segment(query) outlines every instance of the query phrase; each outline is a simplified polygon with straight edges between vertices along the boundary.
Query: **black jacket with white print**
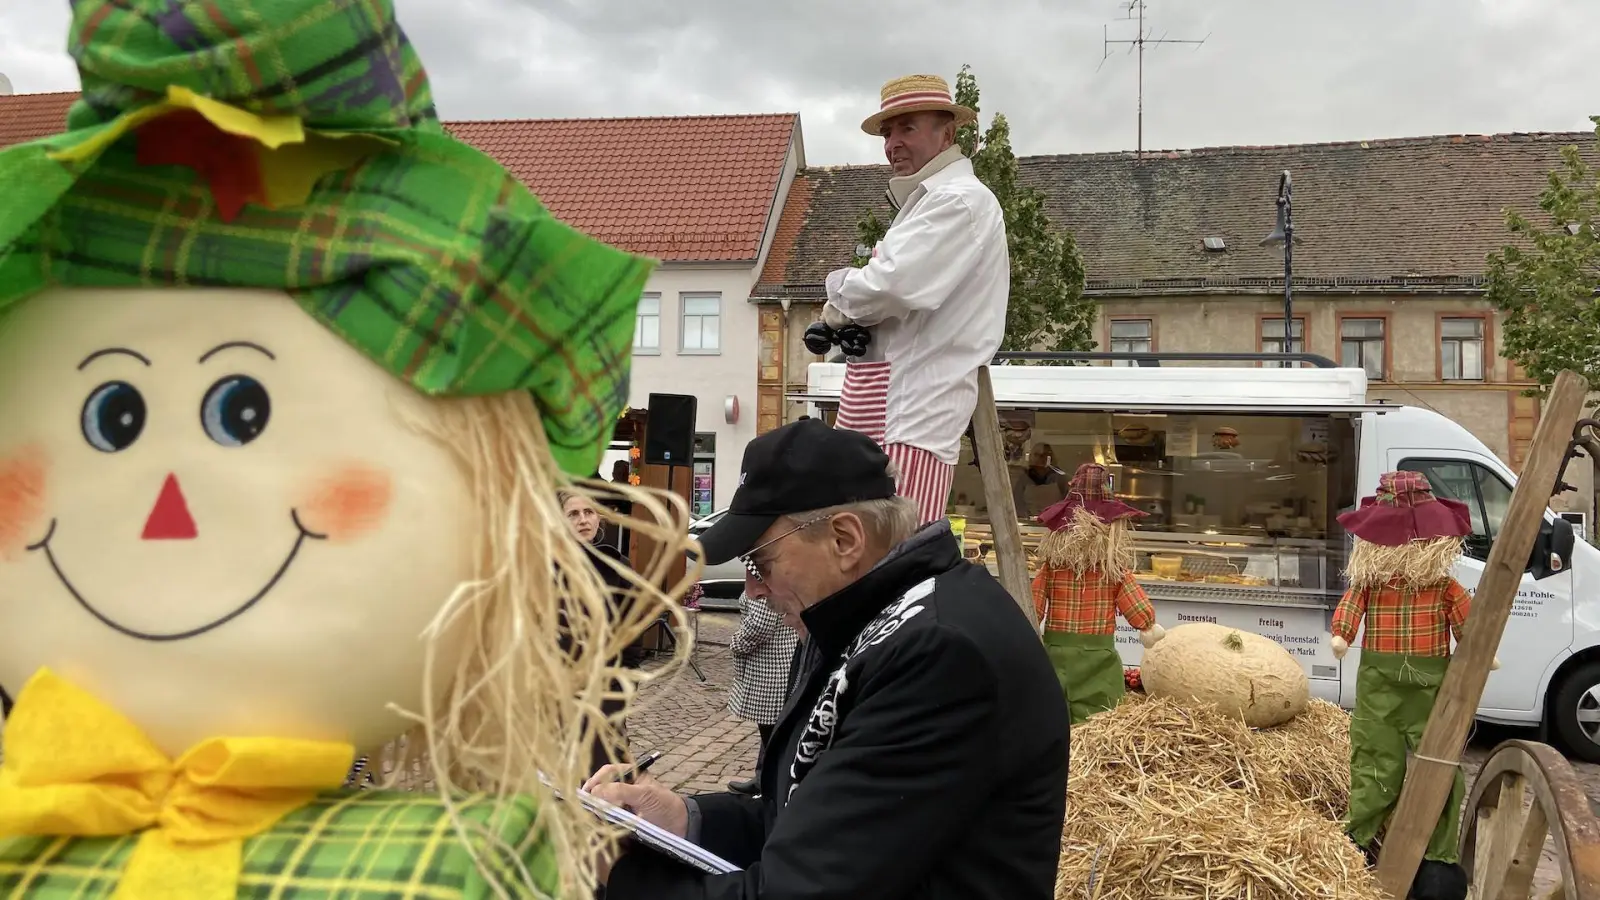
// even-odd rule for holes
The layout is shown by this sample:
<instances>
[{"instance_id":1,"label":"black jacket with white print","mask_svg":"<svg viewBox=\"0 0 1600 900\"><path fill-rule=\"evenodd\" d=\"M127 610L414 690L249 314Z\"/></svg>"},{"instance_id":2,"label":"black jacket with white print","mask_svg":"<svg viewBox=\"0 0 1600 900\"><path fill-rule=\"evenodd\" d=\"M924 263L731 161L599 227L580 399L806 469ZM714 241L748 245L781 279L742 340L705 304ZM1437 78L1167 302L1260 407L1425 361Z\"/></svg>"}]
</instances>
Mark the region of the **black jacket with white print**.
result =
<instances>
[{"instance_id":1,"label":"black jacket with white print","mask_svg":"<svg viewBox=\"0 0 1600 900\"><path fill-rule=\"evenodd\" d=\"M1053 896L1065 809L1069 712L1041 642L1016 603L985 569L964 561L946 523L937 521L900 546L862 579L801 615L810 634L799 676L775 730L760 776L761 798L719 793L691 798L690 839L745 869L730 875L705 875L642 849L626 854L615 866L605 895L611 900L734 900L821 900L825 898L1050 900Z\"/></svg>"}]
</instances>

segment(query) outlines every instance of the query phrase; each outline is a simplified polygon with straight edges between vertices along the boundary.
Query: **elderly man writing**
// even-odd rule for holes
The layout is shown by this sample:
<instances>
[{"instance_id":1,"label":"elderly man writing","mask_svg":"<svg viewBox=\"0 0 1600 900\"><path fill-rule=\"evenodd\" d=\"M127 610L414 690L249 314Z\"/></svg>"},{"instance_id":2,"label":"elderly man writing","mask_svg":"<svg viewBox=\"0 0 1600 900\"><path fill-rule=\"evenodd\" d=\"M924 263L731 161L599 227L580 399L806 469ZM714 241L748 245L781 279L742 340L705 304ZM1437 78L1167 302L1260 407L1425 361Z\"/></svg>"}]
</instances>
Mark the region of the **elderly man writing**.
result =
<instances>
[{"instance_id":1,"label":"elderly man writing","mask_svg":"<svg viewBox=\"0 0 1600 900\"><path fill-rule=\"evenodd\" d=\"M975 111L954 104L946 81L935 76L918 75L892 80L881 89L881 110L863 121L865 132L882 137L892 172L887 194L897 214L866 266L842 268L828 275L824 323L836 332L852 323L868 328L872 338L862 355L849 361L841 395L837 426L863 432L882 445L899 468L898 491L916 502L921 523L944 517L962 436L977 404L977 368L988 363L1004 338L1010 271L1003 210L954 142L958 127L977 121Z\"/></svg>"},{"instance_id":2,"label":"elderly man writing","mask_svg":"<svg viewBox=\"0 0 1600 900\"><path fill-rule=\"evenodd\" d=\"M742 558L748 571L745 590L785 616L798 615L808 636L800 669L759 771L760 798L729 793L683 798L647 777L632 785L612 780L626 767L606 766L584 787L744 868L728 875L705 875L647 850L629 850L616 861L605 884L607 900L661 900L817 898L1050 900L1053 896L1064 813L1068 755L1068 710L1044 649L1017 605L985 569L965 562L946 521L918 529L912 503L897 495L889 457L864 434L801 420L750 442L729 513L701 537L708 562Z\"/></svg>"}]
</instances>

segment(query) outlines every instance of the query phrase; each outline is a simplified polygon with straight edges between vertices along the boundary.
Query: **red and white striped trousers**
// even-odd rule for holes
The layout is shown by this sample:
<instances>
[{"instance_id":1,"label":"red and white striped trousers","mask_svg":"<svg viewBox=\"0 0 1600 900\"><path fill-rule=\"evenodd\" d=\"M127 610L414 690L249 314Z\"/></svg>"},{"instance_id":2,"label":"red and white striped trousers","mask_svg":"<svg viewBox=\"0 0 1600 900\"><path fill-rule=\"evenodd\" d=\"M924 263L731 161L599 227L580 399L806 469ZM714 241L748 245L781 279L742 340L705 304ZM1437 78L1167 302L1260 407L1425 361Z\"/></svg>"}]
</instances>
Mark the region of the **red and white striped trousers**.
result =
<instances>
[{"instance_id":1,"label":"red and white striped trousers","mask_svg":"<svg viewBox=\"0 0 1600 900\"><path fill-rule=\"evenodd\" d=\"M886 362L848 363L835 427L858 431L867 435L882 447L898 469L897 492L915 502L919 510L920 524L924 525L945 517L955 469L924 449L901 443L885 444L887 402L892 364Z\"/></svg>"}]
</instances>

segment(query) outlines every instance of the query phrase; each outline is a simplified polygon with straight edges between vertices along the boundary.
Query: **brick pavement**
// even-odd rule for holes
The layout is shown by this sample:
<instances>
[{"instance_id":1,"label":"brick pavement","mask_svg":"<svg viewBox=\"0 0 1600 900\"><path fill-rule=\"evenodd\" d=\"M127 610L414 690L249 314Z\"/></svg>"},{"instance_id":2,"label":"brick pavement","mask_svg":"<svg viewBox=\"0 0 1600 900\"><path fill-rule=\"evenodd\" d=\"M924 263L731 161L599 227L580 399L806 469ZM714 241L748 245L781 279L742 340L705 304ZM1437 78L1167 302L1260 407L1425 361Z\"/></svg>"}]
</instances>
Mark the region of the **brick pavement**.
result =
<instances>
[{"instance_id":1,"label":"brick pavement","mask_svg":"<svg viewBox=\"0 0 1600 900\"><path fill-rule=\"evenodd\" d=\"M751 777L760 744L754 724L732 716L727 709L727 691L732 682L732 659L726 645L738 623L738 613L702 611L699 615L699 645L694 656L708 679L702 684L688 666L675 673L645 684L627 726L631 752L635 755L661 748L665 755L651 768L651 773L668 786L689 793L726 791L728 781ZM646 663L646 670L662 668L664 661Z\"/></svg>"}]
</instances>

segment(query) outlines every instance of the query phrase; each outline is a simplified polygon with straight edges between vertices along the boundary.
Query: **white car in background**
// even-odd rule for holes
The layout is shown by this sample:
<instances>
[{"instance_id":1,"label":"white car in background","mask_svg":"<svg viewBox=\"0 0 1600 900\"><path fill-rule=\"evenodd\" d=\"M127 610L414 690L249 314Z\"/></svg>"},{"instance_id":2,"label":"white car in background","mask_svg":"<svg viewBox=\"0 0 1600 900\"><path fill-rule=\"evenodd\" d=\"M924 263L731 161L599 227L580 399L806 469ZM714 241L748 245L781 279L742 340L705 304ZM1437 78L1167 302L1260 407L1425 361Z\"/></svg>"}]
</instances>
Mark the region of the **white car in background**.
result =
<instances>
[{"instance_id":1,"label":"white car in background","mask_svg":"<svg viewBox=\"0 0 1600 900\"><path fill-rule=\"evenodd\" d=\"M743 589L746 572L744 566L737 558L718 565L706 565L701 574L700 584L704 592L701 603L702 607L736 609ZM688 530L690 537L697 537L716 523L728 510L724 508L690 523Z\"/></svg>"}]
</instances>

